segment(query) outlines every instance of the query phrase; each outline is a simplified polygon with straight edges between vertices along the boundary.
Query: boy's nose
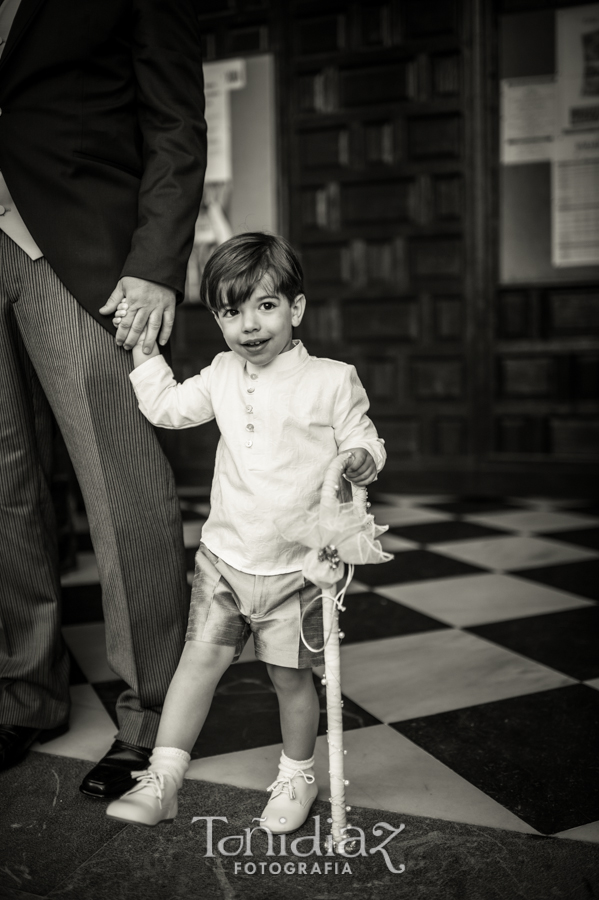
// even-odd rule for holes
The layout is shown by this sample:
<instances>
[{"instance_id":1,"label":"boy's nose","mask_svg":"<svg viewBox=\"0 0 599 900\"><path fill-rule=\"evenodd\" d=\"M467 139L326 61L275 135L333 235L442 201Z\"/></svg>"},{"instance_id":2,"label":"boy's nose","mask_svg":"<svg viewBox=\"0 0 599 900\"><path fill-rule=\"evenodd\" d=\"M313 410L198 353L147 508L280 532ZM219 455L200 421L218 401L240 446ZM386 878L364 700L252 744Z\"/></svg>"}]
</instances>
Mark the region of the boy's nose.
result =
<instances>
[{"instance_id":1,"label":"boy's nose","mask_svg":"<svg viewBox=\"0 0 599 900\"><path fill-rule=\"evenodd\" d=\"M259 329L259 325L253 313L251 312L244 312L242 324L244 332L251 332Z\"/></svg>"}]
</instances>

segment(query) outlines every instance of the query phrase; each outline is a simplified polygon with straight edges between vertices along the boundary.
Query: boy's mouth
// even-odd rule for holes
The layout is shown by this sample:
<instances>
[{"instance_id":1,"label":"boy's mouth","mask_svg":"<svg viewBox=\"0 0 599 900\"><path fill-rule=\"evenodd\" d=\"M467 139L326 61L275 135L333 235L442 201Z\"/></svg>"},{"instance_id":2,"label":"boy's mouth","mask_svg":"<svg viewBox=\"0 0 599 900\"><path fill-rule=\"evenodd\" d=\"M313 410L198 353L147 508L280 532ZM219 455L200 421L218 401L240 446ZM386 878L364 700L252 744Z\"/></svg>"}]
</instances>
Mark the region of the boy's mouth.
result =
<instances>
[{"instance_id":1,"label":"boy's mouth","mask_svg":"<svg viewBox=\"0 0 599 900\"><path fill-rule=\"evenodd\" d=\"M245 348L252 349L256 349L263 346L267 343L268 339L261 339L263 340L258 340L246 342L242 344Z\"/></svg>"}]
</instances>

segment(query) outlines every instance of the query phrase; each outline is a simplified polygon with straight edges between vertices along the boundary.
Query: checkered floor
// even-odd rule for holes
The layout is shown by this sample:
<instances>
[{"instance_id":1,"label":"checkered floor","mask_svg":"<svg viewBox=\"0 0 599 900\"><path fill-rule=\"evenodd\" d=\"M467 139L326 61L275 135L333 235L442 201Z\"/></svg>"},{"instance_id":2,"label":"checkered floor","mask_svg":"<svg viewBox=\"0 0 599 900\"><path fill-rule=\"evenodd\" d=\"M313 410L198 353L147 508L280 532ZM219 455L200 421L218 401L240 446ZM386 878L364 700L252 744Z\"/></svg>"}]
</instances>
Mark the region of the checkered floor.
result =
<instances>
[{"instance_id":1,"label":"checkered floor","mask_svg":"<svg viewBox=\"0 0 599 900\"><path fill-rule=\"evenodd\" d=\"M342 675L349 804L529 833L599 842L599 801L596 776L599 739L599 508L583 501L510 498L469 498L372 494L376 521L391 526L383 543L396 556L390 564L358 568L343 615ZM251 644L222 679L209 717L194 750L190 778L263 789L272 781L281 744L276 698L263 664L255 660ZM117 681L106 663L100 587L85 521L79 522L79 568L63 578L64 636L71 652L73 708L70 733L36 750L97 761L110 745L116 730L114 705L124 683ZM190 571L208 506L207 489L180 488ZM323 713L317 748L317 774L322 797L327 798L326 720Z\"/></svg>"}]
</instances>

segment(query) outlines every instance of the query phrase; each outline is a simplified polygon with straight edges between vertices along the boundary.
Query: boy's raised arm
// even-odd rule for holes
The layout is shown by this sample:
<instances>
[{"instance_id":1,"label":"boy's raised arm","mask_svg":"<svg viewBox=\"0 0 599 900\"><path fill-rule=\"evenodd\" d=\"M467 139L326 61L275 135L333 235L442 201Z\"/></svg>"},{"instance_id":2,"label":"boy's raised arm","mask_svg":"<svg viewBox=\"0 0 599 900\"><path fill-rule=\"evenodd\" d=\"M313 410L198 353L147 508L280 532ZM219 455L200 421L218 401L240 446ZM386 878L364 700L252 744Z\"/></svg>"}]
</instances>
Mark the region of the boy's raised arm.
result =
<instances>
[{"instance_id":1,"label":"boy's raised arm","mask_svg":"<svg viewBox=\"0 0 599 900\"><path fill-rule=\"evenodd\" d=\"M381 471L386 460L386 453L383 440L379 436L373 423L367 414L370 405L367 395L353 366L348 366L343 382L340 387L335 408L335 418L334 427L339 453L362 448L368 452L374 461L377 473ZM354 463L356 470L360 469L366 461L361 459Z\"/></svg>"},{"instance_id":2,"label":"boy's raised arm","mask_svg":"<svg viewBox=\"0 0 599 900\"><path fill-rule=\"evenodd\" d=\"M139 408L146 418L154 425L169 429L181 429L194 427L212 420L215 416L210 393L211 366L205 368L199 374L187 379L182 383L177 383L170 367L156 346L150 355L143 351L143 334L138 344L133 350L135 367L129 376L137 396Z\"/></svg>"}]
</instances>

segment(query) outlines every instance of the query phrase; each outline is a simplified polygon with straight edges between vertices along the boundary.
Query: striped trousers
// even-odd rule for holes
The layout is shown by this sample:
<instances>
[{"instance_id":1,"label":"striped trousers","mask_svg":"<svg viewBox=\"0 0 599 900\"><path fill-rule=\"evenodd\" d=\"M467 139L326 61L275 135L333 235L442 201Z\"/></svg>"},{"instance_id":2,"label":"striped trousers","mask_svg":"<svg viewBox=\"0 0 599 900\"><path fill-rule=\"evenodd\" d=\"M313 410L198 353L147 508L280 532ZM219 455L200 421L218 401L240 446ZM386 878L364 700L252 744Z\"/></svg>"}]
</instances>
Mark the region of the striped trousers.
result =
<instances>
[{"instance_id":1,"label":"striped trousers","mask_svg":"<svg viewBox=\"0 0 599 900\"><path fill-rule=\"evenodd\" d=\"M181 521L173 475L152 427L139 412L129 377L131 356L79 305L44 259L33 261L0 230L0 723L50 728L65 722L69 713L68 655L61 636L57 536L49 487L54 420L59 424L84 497L102 588L108 660L113 672L129 686L118 699L119 739L152 748L162 703L183 647L188 605Z\"/></svg>"}]
</instances>

